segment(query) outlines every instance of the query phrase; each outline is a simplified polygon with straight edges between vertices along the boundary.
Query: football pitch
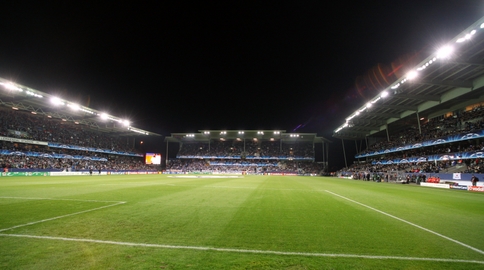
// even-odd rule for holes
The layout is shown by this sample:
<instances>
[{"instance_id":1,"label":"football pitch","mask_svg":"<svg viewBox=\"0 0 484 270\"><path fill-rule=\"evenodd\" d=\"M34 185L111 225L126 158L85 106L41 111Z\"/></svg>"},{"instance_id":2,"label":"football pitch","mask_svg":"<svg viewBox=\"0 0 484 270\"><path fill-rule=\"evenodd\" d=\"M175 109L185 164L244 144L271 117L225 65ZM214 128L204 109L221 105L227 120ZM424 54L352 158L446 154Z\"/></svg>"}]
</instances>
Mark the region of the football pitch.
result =
<instances>
[{"instance_id":1,"label":"football pitch","mask_svg":"<svg viewBox=\"0 0 484 270\"><path fill-rule=\"evenodd\" d=\"M484 269L484 194L458 190L433 189L419 186L369 182L323 177L269 176L243 176L131 175L94 175L66 177L0 177L0 269Z\"/></svg>"}]
</instances>

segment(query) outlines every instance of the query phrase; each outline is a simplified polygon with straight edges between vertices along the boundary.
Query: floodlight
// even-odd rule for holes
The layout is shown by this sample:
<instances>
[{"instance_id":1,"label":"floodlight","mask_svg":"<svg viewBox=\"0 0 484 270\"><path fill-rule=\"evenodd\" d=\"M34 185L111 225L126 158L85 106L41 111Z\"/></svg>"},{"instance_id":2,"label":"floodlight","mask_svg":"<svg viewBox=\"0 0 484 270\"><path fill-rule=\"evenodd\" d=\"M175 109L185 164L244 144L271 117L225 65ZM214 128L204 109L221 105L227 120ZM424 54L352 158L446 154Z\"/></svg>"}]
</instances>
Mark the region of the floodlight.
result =
<instances>
[{"instance_id":1,"label":"floodlight","mask_svg":"<svg viewBox=\"0 0 484 270\"><path fill-rule=\"evenodd\" d=\"M72 109L77 111L78 110L80 109L80 105L72 103L67 105L68 106Z\"/></svg>"},{"instance_id":2,"label":"floodlight","mask_svg":"<svg viewBox=\"0 0 484 270\"><path fill-rule=\"evenodd\" d=\"M5 88L9 90L14 90L14 86L10 83L2 83L2 84L4 87Z\"/></svg>"},{"instance_id":3,"label":"floodlight","mask_svg":"<svg viewBox=\"0 0 484 270\"><path fill-rule=\"evenodd\" d=\"M122 124L125 126L129 126L130 125L130 121L126 120L122 120Z\"/></svg>"},{"instance_id":4,"label":"floodlight","mask_svg":"<svg viewBox=\"0 0 484 270\"><path fill-rule=\"evenodd\" d=\"M16 90L21 92L24 91L20 88L11 83L2 83L2 84L6 89L11 90Z\"/></svg>"},{"instance_id":5,"label":"floodlight","mask_svg":"<svg viewBox=\"0 0 484 270\"><path fill-rule=\"evenodd\" d=\"M389 94L387 91L383 91L380 96L383 98L387 97Z\"/></svg>"},{"instance_id":6,"label":"floodlight","mask_svg":"<svg viewBox=\"0 0 484 270\"><path fill-rule=\"evenodd\" d=\"M238 134L244 134L244 131L238 131Z\"/></svg>"},{"instance_id":7,"label":"floodlight","mask_svg":"<svg viewBox=\"0 0 484 270\"><path fill-rule=\"evenodd\" d=\"M100 115L101 119L105 120L108 119L108 115L105 113L101 113Z\"/></svg>"},{"instance_id":8,"label":"floodlight","mask_svg":"<svg viewBox=\"0 0 484 270\"><path fill-rule=\"evenodd\" d=\"M65 104L60 98L56 97L52 97L51 100L51 102L55 105L63 105Z\"/></svg>"},{"instance_id":9,"label":"floodlight","mask_svg":"<svg viewBox=\"0 0 484 270\"><path fill-rule=\"evenodd\" d=\"M367 109L368 108L372 107L373 104L370 102L369 101L366 105Z\"/></svg>"},{"instance_id":10,"label":"floodlight","mask_svg":"<svg viewBox=\"0 0 484 270\"><path fill-rule=\"evenodd\" d=\"M417 77L418 73L415 71L410 71L409 73L408 71L406 78L410 80L411 80Z\"/></svg>"},{"instance_id":11,"label":"floodlight","mask_svg":"<svg viewBox=\"0 0 484 270\"><path fill-rule=\"evenodd\" d=\"M43 96L27 90L25 93L28 95L33 96L39 98L43 98ZM18 91L22 91L21 89Z\"/></svg>"},{"instance_id":12,"label":"floodlight","mask_svg":"<svg viewBox=\"0 0 484 270\"><path fill-rule=\"evenodd\" d=\"M454 48L450 46L444 46L438 50L437 53L437 58L440 58L445 59L450 58L450 57L454 50Z\"/></svg>"}]
</instances>

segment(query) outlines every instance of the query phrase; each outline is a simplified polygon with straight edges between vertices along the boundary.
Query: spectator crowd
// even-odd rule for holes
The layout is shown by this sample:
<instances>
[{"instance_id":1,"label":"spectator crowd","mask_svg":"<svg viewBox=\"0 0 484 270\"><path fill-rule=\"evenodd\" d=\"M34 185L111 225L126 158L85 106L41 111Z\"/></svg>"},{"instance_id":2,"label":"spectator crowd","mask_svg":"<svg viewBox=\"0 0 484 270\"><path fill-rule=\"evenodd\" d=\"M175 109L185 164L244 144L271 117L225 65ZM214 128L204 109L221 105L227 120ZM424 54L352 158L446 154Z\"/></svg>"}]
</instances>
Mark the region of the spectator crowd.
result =
<instances>
[{"instance_id":1,"label":"spectator crowd","mask_svg":"<svg viewBox=\"0 0 484 270\"><path fill-rule=\"evenodd\" d=\"M479 139L471 139L424 147L416 148L398 152L386 153L372 156L363 161L357 161L349 167L341 169L337 174L342 174L351 175L355 178L360 179L362 174L371 174L386 173L390 175L397 172L410 173L418 173L484 173L484 162L480 157L466 158L450 160L429 161L407 162L395 164L382 164L378 162L382 160L405 159L413 157L422 157L434 155L444 155L456 157L462 157L463 153L484 151L484 143ZM424 142L430 140L436 140L450 135L466 133L474 133L484 130L484 108L477 106L474 109L446 117L431 119L420 127L421 133L417 126L412 126L395 134L389 136L389 140L382 140L370 146L361 153L371 153L397 147Z\"/></svg>"},{"instance_id":2,"label":"spectator crowd","mask_svg":"<svg viewBox=\"0 0 484 270\"><path fill-rule=\"evenodd\" d=\"M323 169L318 163L314 162L314 148L313 143L308 141L288 142L266 140L247 140L245 141L235 139L233 140L212 140L209 142L192 142L182 144L177 155L178 159L172 160L167 164L167 171L172 172L216 172L221 173L238 172L242 172L254 174L275 173L289 173L307 175L316 175L321 173Z\"/></svg>"},{"instance_id":3,"label":"spectator crowd","mask_svg":"<svg viewBox=\"0 0 484 270\"><path fill-rule=\"evenodd\" d=\"M0 164L4 171L26 170L69 171L95 170L110 171L142 171L159 170L152 165L145 165L143 157L132 155L119 155L96 152L49 147L45 145L31 144L5 140L0 140L1 152L10 154L0 154ZM86 147L135 154L135 150L129 144L127 139L107 133L103 133L83 125L78 125L58 119L54 119L14 110L0 110L0 136L4 137L63 144L80 147ZM54 158L53 154L62 154L62 158Z\"/></svg>"},{"instance_id":4,"label":"spectator crowd","mask_svg":"<svg viewBox=\"0 0 484 270\"><path fill-rule=\"evenodd\" d=\"M184 143L178 153L177 157L189 156L193 157L214 156L222 158L234 157L249 158L259 158L296 159L307 159L309 160L314 158L314 150L312 142L305 142L303 141L290 143L286 142L280 143L280 141L257 141L247 140L244 147L244 141L234 140L223 141L217 140L211 140L210 143L206 142L200 142Z\"/></svg>"}]
</instances>

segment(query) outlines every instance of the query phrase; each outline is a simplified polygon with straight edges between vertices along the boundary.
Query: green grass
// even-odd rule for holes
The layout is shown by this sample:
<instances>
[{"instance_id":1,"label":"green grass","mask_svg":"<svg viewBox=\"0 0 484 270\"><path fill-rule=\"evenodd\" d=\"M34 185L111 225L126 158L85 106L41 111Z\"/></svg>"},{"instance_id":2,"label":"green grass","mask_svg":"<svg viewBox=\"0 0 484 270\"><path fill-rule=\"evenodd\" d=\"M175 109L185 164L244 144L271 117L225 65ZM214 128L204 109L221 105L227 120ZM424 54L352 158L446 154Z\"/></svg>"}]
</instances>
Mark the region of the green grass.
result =
<instances>
[{"instance_id":1,"label":"green grass","mask_svg":"<svg viewBox=\"0 0 484 270\"><path fill-rule=\"evenodd\" d=\"M246 176L242 178L176 178L162 175L122 176L101 176L0 178L0 269L484 269L484 194L457 190L432 189L411 185L366 182L335 178L311 177Z\"/></svg>"}]
</instances>

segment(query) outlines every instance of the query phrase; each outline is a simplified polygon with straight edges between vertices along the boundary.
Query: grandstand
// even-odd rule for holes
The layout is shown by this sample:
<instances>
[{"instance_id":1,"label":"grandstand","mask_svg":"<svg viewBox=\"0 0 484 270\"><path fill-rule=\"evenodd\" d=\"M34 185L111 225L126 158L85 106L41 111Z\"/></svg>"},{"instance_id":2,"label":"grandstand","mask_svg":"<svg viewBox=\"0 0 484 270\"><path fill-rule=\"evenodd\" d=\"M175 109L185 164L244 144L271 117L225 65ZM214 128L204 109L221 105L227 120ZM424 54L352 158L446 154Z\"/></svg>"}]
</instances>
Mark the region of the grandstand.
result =
<instances>
[{"instance_id":1,"label":"grandstand","mask_svg":"<svg viewBox=\"0 0 484 270\"><path fill-rule=\"evenodd\" d=\"M158 134L134 127L128 120L104 113L46 93L0 78L0 163L5 173L56 172L60 171L77 172L87 172L95 170L99 173L103 173L135 171L160 171L155 167L144 164L143 153L136 149L135 144L136 139L145 136L161 136Z\"/></svg>"},{"instance_id":2,"label":"grandstand","mask_svg":"<svg viewBox=\"0 0 484 270\"><path fill-rule=\"evenodd\" d=\"M484 154L484 145L482 141L484 133L484 19L483 17L435 52L428 55L404 75L392 82L376 96L345 118L345 122L333 132L333 137L341 140L344 146L345 141L351 140L356 143L358 152L355 156L356 162L339 173L357 175L368 173L375 173L395 175L404 173L413 174L439 175L441 179L457 181L465 180L469 182L471 173L484 173L484 166L481 158Z\"/></svg>"},{"instance_id":3,"label":"grandstand","mask_svg":"<svg viewBox=\"0 0 484 270\"><path fill-rule=\"evenodd\" d=\"M165 138L167 153L167 173L206 172L264 174L306 174L316 175L321 174L327 166L329 140L318 136L314 133L288 133L284 130L199 130L198 133L172 133L170 137ZM179 149L175 159L168 161L168 143L179 143ZM322 161L316 163L315 156L315 148L321 145Z\"/></svg>"}]
</instances>

